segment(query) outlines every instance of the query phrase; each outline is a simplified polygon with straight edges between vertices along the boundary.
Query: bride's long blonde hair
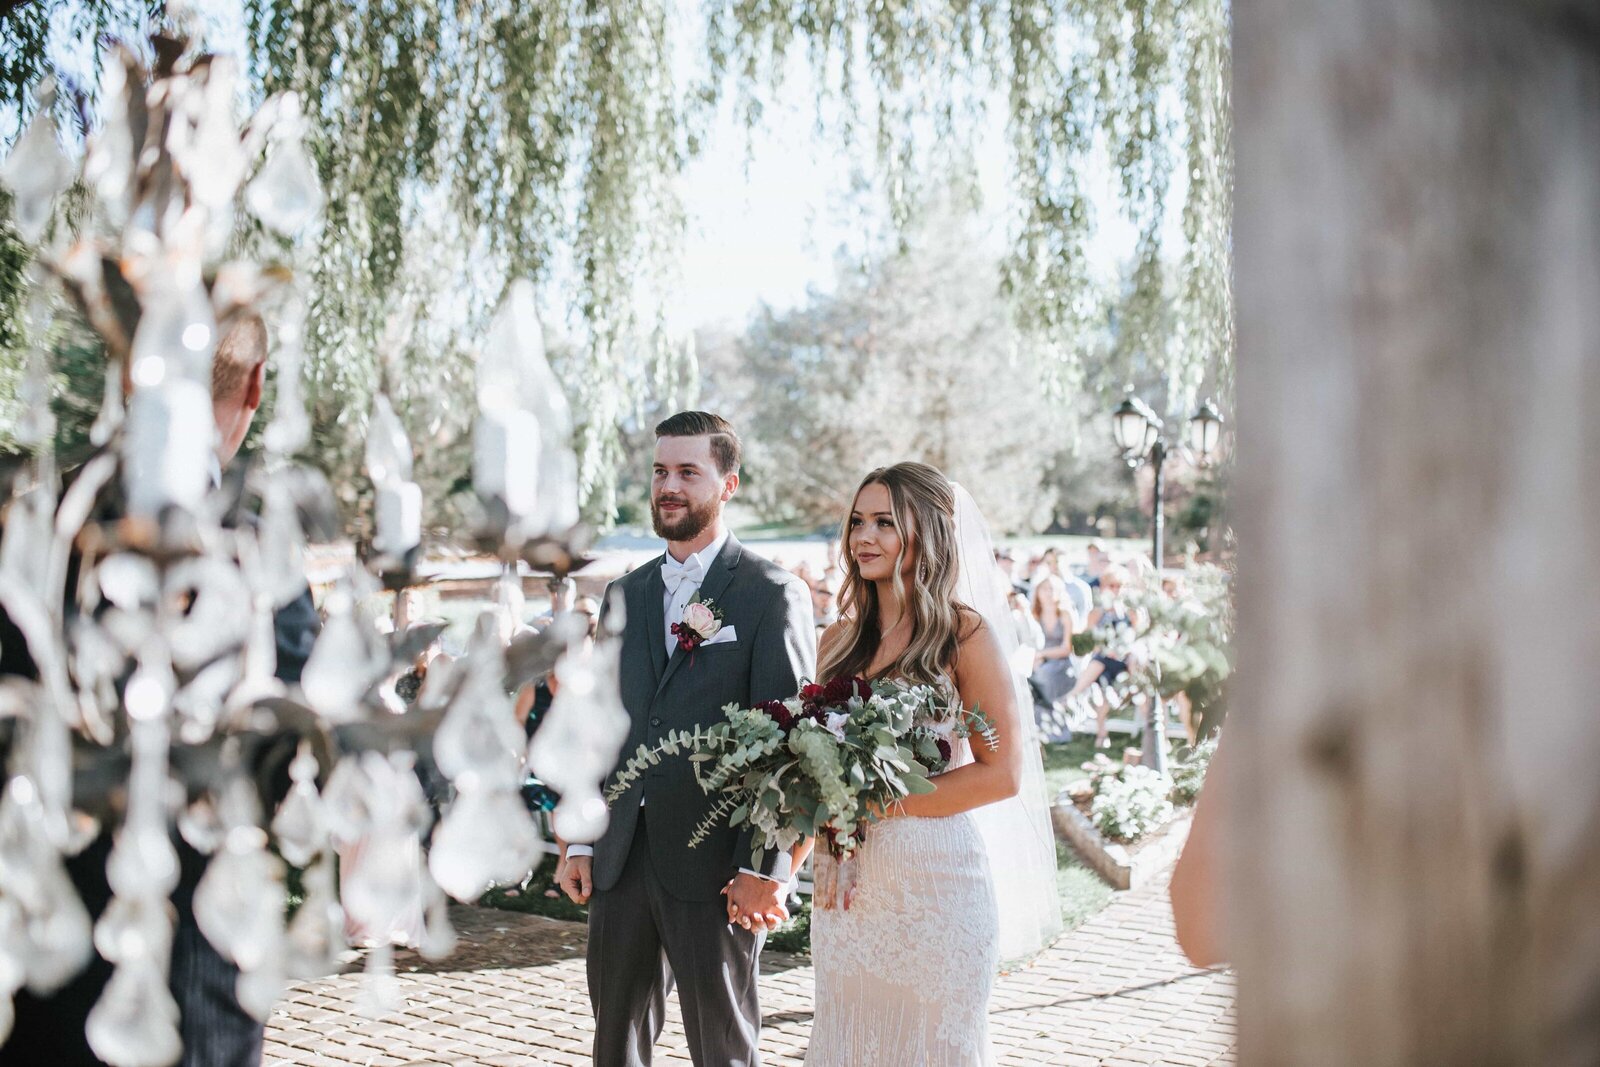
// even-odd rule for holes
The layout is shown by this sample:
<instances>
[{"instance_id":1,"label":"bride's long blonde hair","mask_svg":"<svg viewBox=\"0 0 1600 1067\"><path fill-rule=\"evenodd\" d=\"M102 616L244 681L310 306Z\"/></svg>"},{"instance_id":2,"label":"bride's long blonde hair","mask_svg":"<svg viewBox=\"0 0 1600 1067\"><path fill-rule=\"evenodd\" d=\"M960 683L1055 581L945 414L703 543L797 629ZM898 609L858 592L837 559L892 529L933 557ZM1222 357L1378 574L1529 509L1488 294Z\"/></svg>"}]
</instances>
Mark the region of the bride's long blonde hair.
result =
<instances>
[{"instance_id":1,"label":"bride's long blonde hair","mask_svg":"<svg viewBox=\"0 0 1600 1067\"><path fill-rule=\"evenodd\" d=\"M957 601L958 559L954 491L942 472L924 463L905 462L871 471L861 482L851 505L867 485L881 484L889 491L893 521L901 539L901 551L893 563L894 592L911 619L911 636L903 653L883 671L915 683L934 684L939 675L953 669L961 639L969 634L976 613ZM881 614L876 583L863 578L850 549L850 517L845 515L839 540L845 576L839 597L841 629L819 666L819 678L826 680L842 675L866 675L879 649ZM902 572L907 551L913 553L916 563L911 589L906 588Z\"/></svg>"}]
</instances>

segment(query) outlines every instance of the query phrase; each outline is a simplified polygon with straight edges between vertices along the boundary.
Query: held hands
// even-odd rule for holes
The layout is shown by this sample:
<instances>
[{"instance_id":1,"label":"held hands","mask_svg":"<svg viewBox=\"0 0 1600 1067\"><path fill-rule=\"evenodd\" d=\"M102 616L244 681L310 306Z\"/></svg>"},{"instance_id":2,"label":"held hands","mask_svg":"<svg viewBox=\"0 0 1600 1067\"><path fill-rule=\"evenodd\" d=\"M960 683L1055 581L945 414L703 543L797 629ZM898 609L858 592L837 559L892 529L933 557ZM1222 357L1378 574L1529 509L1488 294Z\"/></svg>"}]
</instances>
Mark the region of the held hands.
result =
<instances>
[{"instance_id":1,"label":"held hands","mask_svg":"<svg viewBox=\"0 0 1600 1067\"><path fill-rule=\"evenodd\" d=\"M729 923L757 933L774 930L790 917L782 899L784 886L776 881L740 872L721 891L727 898L727 908Z\"/></svg>"}]
</instances>

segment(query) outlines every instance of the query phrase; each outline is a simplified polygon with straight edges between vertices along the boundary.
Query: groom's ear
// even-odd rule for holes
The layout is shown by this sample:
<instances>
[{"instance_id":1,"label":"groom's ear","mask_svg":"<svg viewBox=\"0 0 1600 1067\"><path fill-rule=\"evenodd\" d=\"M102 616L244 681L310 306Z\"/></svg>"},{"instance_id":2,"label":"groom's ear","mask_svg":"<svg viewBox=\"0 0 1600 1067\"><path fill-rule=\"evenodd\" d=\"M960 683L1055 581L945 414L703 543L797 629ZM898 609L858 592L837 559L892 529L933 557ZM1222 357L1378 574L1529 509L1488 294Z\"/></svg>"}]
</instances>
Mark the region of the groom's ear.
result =
<instances>
[{"instance_id":1,"label":"groom's ear","mask_svg":"<svg viewBox=\"0 0 1600 1067\"><path fill-rule=\"evenodd\" d=\"M720 499L725 503L732 499L736 492L740 483L740 475L736 472L732 472L724 476L724 489Z\"/></svg>"}]
</instances>

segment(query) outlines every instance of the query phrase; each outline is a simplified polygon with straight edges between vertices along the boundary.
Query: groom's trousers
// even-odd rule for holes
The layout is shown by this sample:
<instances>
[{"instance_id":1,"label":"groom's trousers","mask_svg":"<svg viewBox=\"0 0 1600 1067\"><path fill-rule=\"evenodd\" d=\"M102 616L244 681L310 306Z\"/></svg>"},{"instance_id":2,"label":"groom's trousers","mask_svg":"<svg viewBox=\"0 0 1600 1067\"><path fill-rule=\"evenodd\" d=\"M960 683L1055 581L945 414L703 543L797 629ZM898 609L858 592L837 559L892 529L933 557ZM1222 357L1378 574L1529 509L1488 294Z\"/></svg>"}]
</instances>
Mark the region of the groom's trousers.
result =
<instances>
[{"instance_id":1,"label":"groom's trousers","mask_svg":"<svg viewBox=\"0 0 1600 1067\"><path fill-rule=\"evenodd\" d=\"M757 995L759 955L765 936L728 924L725 896L711 901L684 901L671 895L656 876L648 845L645 811L641 810L623 875L610 891L595 892L590 902L587 965L589 992L595 1018L594 1067L647 1067L664 1022L666 997L676 983L691 1057L698 1067L757 1067L760 1014Z\"/></svg>"}]
</instances>

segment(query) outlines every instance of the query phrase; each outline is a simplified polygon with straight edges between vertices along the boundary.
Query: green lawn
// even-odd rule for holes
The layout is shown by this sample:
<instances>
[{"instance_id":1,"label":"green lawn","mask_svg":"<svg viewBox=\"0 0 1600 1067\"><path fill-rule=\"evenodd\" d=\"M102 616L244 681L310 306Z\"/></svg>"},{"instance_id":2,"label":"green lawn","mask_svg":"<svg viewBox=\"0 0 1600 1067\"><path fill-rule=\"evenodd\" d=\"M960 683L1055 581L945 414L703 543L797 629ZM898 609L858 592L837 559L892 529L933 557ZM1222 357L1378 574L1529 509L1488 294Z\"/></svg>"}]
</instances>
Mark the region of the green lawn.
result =
<instances>
[{"instance_id":1,"label":"green lawn","mask_svg":"<svg viewBox=\"0 0 1600 1067\"><path fill-rule=\"evenodd\" d=\"M492 889L479 900L480 905L518 912L542 915L558 919L585 922L587 917L587 909L573 903L559 889L555 898L545 896L545 891L554 888L552 880L555 872L555 858L551 856L545 858L524 886Z\"/></svg>"},{"instance_id":2,"label":"green lawn","mask_svg":"<svg viewBox=\"0 0 1600 1067\"><path fill-rule=\"evenodd\" d=\"M1087 779L1088 773L1082 769L1082 764L1092 760L1096 752L1093 736L1079 735L1070 742L1045 744L1043 762L1048 795L1053 799L1062 789L1076 782ZM1102 751L1111 759L1121 759L1125 748L1137 744L1137 736L1112 734L1109 739L1111 747Z\"/></svg>"},{"instance_id":3,"label":"green lawn","mask_svg":"<svg viewBox=\"0 0 1600 1067\"><path fill-rule=\"evenodd\" d=\"M1057 886L1061 901L1065 930L1073 929L1108 904L1113 890L1065 844L1057 841ZM563 894L556 898L545 897L545 890L552 888L553 860L546 860L523 887L490 890L480 901L481 905L519 912L537 914L570 921L586 921L586 909L571 903ZM1092 759L1096 751L1092 737L1079 737L1068 743L1045 745L1044 765L1047 787L1052 797L1067 785L1088 777L1080 765ZM777 952L802 953L809 951L810 905L807 898L789 923L768 937L768 947ZM1120 759L1125 748L1137 741L1135 737L1112 735L1110 749L1104 750L1111 759Z\"/></svg>"},{"instance_id":4,"label":"green lawn","mask_svg":"<svg viewBox=\"0 0 1600 1067\"><path fill-rule=\"evenodd\" d=\"M1103 879L1084 863L1074 850L1064 842L1058 840L1056 845L1057 855L1057 885L1062 907L1063 925L1065 930L1074 929L1109 903L1113 890Z\"/></svg>"}]
</instances>

